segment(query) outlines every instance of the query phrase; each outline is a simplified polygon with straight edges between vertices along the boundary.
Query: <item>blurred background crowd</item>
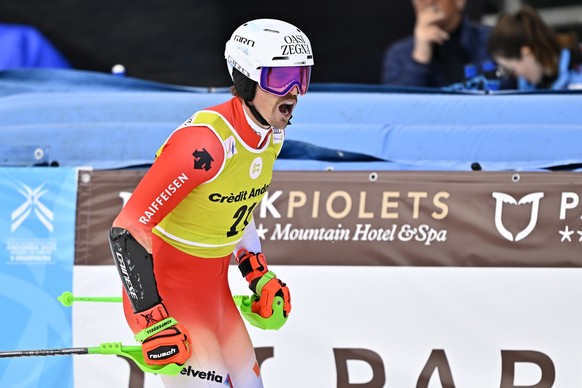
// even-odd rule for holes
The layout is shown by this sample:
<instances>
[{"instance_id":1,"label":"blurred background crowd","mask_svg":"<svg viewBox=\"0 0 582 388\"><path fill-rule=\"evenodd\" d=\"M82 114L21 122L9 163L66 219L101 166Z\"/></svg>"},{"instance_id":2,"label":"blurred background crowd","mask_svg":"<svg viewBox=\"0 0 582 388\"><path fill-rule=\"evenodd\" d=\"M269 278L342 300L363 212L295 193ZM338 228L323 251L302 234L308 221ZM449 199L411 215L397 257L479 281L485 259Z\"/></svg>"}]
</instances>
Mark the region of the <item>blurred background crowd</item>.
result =
<instances>
[{"instance_id":1,"label":"blurred background crowd","mask_svg":"<svg viewBox=\"0 0 582 388\"><path fill-rule=\"evenodd\" d=\"M69 0L22 0L17 2L0 1L0 69L23 67L69 67L82 70L109 72L115 64L124 64L127 75L152 81L193 86L229 86L230 80L224 68L223 47L234 27L250 19L265 17L282 19L301 27L311 38L316 60L311 81L319 83L354 83L440 87L462 81L465 77L486 72L491 60L510 78L522 77L521 84L507 84L503 87L552 87L559 74L551 74L539 80L525 77L520 68L514 53L504 52L497 45L492 56L489 35L503 13L515 15L525 5L531 7L549 29L555 33L561 44L555 57L542 67L557 67L566 60L559 55L562 47L574 47L582 33L582 6L578 0L407 0L380 2L371 0L323 2L296 0L286 5L262 0L242 3L229 0L176 0L161 2L155 0L129 1L74 2ZM448 11L460 11L461 21L447 21L442 12ZM539 50L528 45L539 63ZM575 53L568 57L568 65L578 57ZM461 30L468 25L473 29L470 34ZM401 74L399 66L406 68L409 74ZM507 41L498 30L497 37Z\"/></svg>"}]
</instances>

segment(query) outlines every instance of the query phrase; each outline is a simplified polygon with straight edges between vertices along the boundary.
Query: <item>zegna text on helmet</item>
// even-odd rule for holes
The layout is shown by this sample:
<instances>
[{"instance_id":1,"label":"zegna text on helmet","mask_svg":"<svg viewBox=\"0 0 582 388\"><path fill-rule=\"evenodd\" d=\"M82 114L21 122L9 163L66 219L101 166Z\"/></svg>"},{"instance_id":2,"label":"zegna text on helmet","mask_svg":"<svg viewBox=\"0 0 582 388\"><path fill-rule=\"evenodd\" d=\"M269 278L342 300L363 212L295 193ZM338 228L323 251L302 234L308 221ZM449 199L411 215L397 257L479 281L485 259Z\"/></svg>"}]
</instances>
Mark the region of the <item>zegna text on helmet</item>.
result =
<instances>
[{"instance_id":1,"label":"zegna text on helmet","mask_svg":"<svg viewBox=\"0 0 582 388\"><path fill-rule=\"evenodd\" d=\"M282 50L281 55L304 54L311 54L311 50L309 44L306 43L304 37L301 35L288 35L283 38L286 44L281 46Z\"/></svg>"},{"instance_id":2,"label":"zegna text on helmet","mask_svg":"<svg viewBox=\"0 0 582 388\"><path fill-rule=\"evenodd\" d=\"M281 55L285 56L295 54L311 54L311 49L309 45L305 41L304 37L301 35L286 35L282 38L286 44L281 46ZM255 46L255 41L239 35L235 35L233 40L241 43L248 46L253 47Z\"/></svg>"}]
</instances>

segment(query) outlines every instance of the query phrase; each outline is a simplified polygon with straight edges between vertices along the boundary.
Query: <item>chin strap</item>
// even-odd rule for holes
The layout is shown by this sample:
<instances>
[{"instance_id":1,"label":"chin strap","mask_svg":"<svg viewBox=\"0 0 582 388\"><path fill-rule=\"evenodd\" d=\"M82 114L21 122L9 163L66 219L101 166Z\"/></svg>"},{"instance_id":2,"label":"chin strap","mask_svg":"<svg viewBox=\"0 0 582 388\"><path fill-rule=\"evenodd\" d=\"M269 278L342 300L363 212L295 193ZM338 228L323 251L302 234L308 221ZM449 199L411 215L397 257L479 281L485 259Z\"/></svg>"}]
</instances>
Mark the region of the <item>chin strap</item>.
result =
<instances>
[{"instance_id":1,"label":"chin strap","mask_svg":"<svg viewBox=\"0 0 582 388\"><path fill-rule=\"evenodd\" d=\"M267 126L271 126L266 120L258 111L255 106L250 104L248 100L245 98L244 100L245 104L250 110L253 115L262 125Z\"/></svg>"},{"instance_id":2,"label":"chin strap","mask_svg":"<svg viewBox=\"0 0 582 388\"><path fill-rule=\"evenodd\" d=\"M267 122L264 118L258 111L254 105L251 105L247 99L243 99L245 104L250 110L253 115L262 125L271 127L271 124ZM292 125L291 120L293 116L290 116L289 120L287 125Z\"/></svg>"}]
</instances>

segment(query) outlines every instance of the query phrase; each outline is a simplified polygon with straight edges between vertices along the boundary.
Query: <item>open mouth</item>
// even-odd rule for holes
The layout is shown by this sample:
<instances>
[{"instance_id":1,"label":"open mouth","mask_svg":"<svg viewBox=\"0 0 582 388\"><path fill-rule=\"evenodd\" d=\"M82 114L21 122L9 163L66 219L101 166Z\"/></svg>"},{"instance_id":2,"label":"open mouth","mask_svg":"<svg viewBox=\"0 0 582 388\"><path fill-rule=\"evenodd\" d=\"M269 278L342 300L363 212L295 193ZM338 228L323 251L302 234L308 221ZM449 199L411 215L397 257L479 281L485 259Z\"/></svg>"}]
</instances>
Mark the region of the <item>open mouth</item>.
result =
<instances>
[{"instance_id":1,"label":"open mouth","mask_svg":"<svg viewBox=\"0 0 582 388\"><path fill-rule=\"evenodd\" d=\"M286 101L288 102L284 102L278 106L279 110L284 116L289 116L291 115L295 104L291 101Z\"/></svg>"}]
</instances>

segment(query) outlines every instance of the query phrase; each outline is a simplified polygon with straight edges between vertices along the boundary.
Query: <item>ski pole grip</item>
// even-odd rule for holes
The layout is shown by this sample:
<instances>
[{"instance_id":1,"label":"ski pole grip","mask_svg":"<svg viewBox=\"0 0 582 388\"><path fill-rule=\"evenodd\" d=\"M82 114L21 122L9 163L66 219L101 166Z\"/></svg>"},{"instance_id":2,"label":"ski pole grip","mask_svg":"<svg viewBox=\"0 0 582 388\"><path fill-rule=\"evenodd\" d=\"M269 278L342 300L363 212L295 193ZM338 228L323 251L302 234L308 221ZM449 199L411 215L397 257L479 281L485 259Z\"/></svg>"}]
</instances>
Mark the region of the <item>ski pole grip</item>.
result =
<instances>
[{"instance_id":1,"label":"ski pole grip","mask_svg":"<svg viewBox=\"0 0 582 388\"><path fill-rule=\"evenodd\" d=\"M111 342L107 343L103 343L98 346L100 347L89 348L89 354L115 355L120 354L120 353L122 349L122 343L120 342Z\"/></svg>"}]
</instances>

